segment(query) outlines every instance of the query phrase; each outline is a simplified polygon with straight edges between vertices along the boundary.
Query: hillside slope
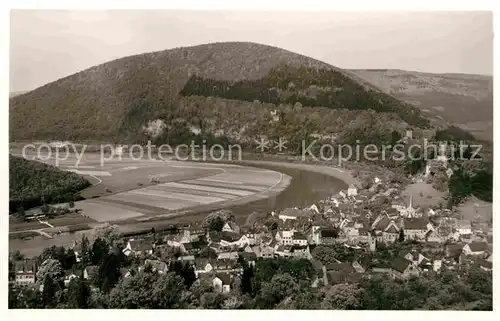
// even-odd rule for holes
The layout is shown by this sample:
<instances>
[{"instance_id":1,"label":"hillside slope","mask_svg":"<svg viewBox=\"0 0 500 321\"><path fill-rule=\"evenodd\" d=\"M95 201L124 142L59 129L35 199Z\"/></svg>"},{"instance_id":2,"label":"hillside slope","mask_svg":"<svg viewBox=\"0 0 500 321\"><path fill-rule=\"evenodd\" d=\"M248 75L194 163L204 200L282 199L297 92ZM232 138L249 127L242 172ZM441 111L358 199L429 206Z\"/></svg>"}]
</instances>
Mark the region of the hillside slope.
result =
<instances>
[{"instance_id":1,"label":"hillside slope","mask_svg":"<svg viewBox=\"0 0 500 321\"><path fill-rule=\"evenodd\" d=\"M29 92L26 90L22 91L14 91L9 93L9 98L12 98L23 94Z\"/></svg>"},{"instance_id":2,"label":"hillside slope","mask_svg":"<svg viewBox=\"0 0 500 321\"><path fill-rule=\"evenodd\" d=\"M464 129L469 131L479 138L492 140L493 134L493 77L489 76L460 74L436 74L399 70L349 70L354 74L378 87L385 92L391 94L397 98L421 108L425 112L429 112L442 117L446 120L457 124Z\"/></svg>"},{"instance_id":3,"label":"hillside slope","mask_svg":"<svg viewBox=\"0 0 500 321\"><path fill-rule=\"evenodd\" d=\"M74 199L74 194L91 185L88 181L74 173L63 171L53 166L47 165L39 162L27 160L26 159L9 155L9 186L10 212L16 211L20 205L25 209L40 205L44 202L49 203L55 203L69 201Z\"/></svg>"},{"instance_id":4,"label":"hillside slope","mask_svg":"<svg viewBox=\"0 0 500 321\"><path fill-rule=\"evenodd\" d=\"M269 103L281 110L299 103L304 106L324 107L331 110L357 110L360 114L370 109L389 114L389 118L394 119L394 125L425 127L429 124L421 115L419 110L378 91L373 86L350 73L311 58L278 48L259 44L243 42L228 42L202 45L143 54L119 59L99 65L61 79L20 96L10 99L10 141L40 139L113 141L142 141L152 135L157 136L164 127L176 127L179 119L190 122L185 127L191 127L196 115L183 113L181 108L189 97L202 96L214 96L225 100L225 105L238 105L238 101ZM203 98L196 106L195 114L209 104ZM211 136L225 130L212 127ZM213 115L225 119L233 119L231 114L223 115ZM203 129L208 128L202 121L194 124ZM343 132L346 128L338 128L336 132ZM161 130L150 129L156 126Z\"/></svg>"}]
</instances>

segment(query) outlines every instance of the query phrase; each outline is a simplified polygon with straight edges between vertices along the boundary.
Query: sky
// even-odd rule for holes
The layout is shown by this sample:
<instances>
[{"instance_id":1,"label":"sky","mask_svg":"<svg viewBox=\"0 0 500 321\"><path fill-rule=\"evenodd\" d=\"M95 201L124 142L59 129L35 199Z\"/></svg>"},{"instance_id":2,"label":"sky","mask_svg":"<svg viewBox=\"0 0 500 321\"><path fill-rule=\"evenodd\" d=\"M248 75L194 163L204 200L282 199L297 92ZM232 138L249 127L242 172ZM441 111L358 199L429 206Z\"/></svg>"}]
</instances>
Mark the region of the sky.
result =
<instances>
[{"instance_id":1,"label":"sky","mask_svg":"<svg viewBox=\"0 0 500 321\"><path fill-rule=\"evenodd\" d=\"M279 47L315 58L341 68L356 69L399 69L437 73L460 73L493 75L493 14L489 12L332 12L180 11L53 11L16 10L11 12L10 51L10 92L34 89L45 84L101 63L129 55L213 42L232 41L250 41Z\"/></svg>"}]
</instances>

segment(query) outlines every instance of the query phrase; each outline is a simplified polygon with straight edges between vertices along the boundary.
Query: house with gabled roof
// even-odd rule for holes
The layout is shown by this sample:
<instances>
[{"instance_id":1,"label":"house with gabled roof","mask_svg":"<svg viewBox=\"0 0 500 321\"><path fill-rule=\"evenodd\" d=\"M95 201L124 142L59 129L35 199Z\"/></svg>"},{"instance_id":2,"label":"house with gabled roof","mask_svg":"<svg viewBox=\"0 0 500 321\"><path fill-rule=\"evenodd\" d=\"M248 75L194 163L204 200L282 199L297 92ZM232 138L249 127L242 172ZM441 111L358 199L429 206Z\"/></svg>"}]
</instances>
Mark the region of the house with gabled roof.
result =
<instances>
[{"instance_id":1,"label":"house with gabled roof","mask_svg":"<svg viewBox=\"0 0 500 321\"><path fill-rule=\"evenodd\" d=\"M37 268L35 260L24 260L22 261L17 261L15 264L15 280L17 284L25 285L30 284L34 284L36 280L36 276Z\"/></svg>"},{"instance_id":2,"label":"house with gabled roof","mask_svg":"<svg viewBox=\"0 0 500 321\"><path fill-rule=\"evenodd\" d=\"M222 231L230 232L235 233L240 233L240 228L235 222L229 221L231 222L226 222L223 227Z\"/></svg>"},{"instance_id":3,"label":"house with gabled roof","mask_svg":"<svg viewBox=\"0 0 500 321\"><path fill-rule=\"evenodd\" d=\"M425 237L426 242L431 243L441 243L445 242L446 238L440 234L438 230L428 230Z\"/></svg>"},{"instance_id":4,"label":"house with gabled roof","mask_svg":"<svg viewBox=\"0 0 500 321\"><path fill-rule=\"evenodd\" d=\"M292 251L293 245L277 245L275 249L274 255L276 256L283 257L289 257L293 256Z\"/></svg>"},{"instance_id":5,"label":"house with gabled roof","mask_svg":"<svg viewBox=\"0 0 500 321\"><path fill-rule=\"evenodd\" d=\"M257 257L257 258L261 258L265 259L269 258L273 258L275 253L275 248L272 246L270 246L265 244L261 244L263 245L253 247L255 253Z\"/></svg>"},{"instance_id":6,"label":"house with gabled roof","mask_svg":"<svg viewBox=\"0 0 500 321\"><path fill-rule=\"evenodd\" d=\"M368 271L369 271L372 261L371 257L365 255L353 261L352 265L354 269L357 273L364 273Z\"/></svg>"},{"instance_id":7,"label":"house with gabled roof","mask_svg":"<svg viewBox=\"0 0 500 321\"><path fill-rule=\"evenodd\" d=\"M233 283L233 275L228 273L216 273L212 280L212 284L216 291L223 293L228 293L231 291L231 287Z\"/></svg>"},{"instance_id":8,"label":"house with gabled roof","mask_svg":"<svg viewBox=\"0 0 500 321\"><path fill-rule=\"evenodd\" d=\"M391 244L397 241L399 237L400 231L399 227L397 225L394 220L390 220L387 225L383 230L382 234L382 238L383 242L387 244Z\"/></svg>"},{"instance_id":9,"label":"house with gabled roof","mask_svg":"<svg viewBox=\"0 0 500 321\"><path fill-rule=\"evenodd\" d=\"M356 272L351 263L346 262L342 263L333 263L323 266L323 271L325 275L326 273L327 279L329 284L337 284L346 282L352 275L356 273Z\"/></svg>"},{"instance_id":10,"label":"house with gabled roof","mask_svg":"<svg viewBox=\"0 0 500 321\"><path fill-rule=\"evenodd\" d=\"M301 232L296 231L296 232L293 233L292 239L292 243L293 245L306 246L308 243L307 237Z\"/></svg>"},{"instance_id":11,"label":"house with gabled roof","mask_svg":"<svg viewBox=\"0 0 500 321\"><path fill-rule=\"evenodd\" d=\"M240 253L240 257L241 257L250 265L254 266L257 260L257 256L255 252L248 252L244 251Z\"/></svg>"},{"instance_id":12,"label":"house with gabled roof","mask_svg":"<svg viewBox=\"0 0 500 321\"><path fill-rule=\"evenodd\" d=\"M360 228L358 231L359 234L357 238L357 242L363 244L365 244L369 242L369 239L371 232L369 229L365 228Z\"/></svg>"},{"instance_id":13,"label":"house with gabled roof","mask_svg":"<svg viewBox=\"0 0 500 321\"><path fill-rule=\"evenodd\" d=\"M403 257L396 257L392 262L390 267L391 269L391 275L395 278L407 278L411 276L416 276L420 275L420 269L411 261Z\"/></svg>"},{"instance_id":14,"label":"house with gabled roof","mask_svg":"<svg viewBox=\"0 0 500 321\"><path fill-rule=\"evenodd\" d=\"M239 253L234 251L232 252L222 252L218 253L218 257L217 258L218 260L222 259L233 260L237 260L239 256Z\"/></svg>"},{"instance_id":15,"label":"house with gabled roof","mask_svg":"<svg viewBox=\"0 0 500 321\"><path fill-rule=\"evenodd\" d=\"M485 242L470 242L472 243L465 244L463 247L463 253L466 255L484 255L485 253L488 249L488 244Z\"/></svg>"},{"instance_id":16,"label":"house with gabled roof","mask_svg":"<svg viewBox=\"0 0 500 321\"><path fill-rule=\"evenodd\" d=\"M132 239L128 241L126 246L123 252L126 256L135 255L141 255L152 254L153 252L154 246L150 241L144 240L136 240Z\"/></svg>"},{"instance_id":17,"label":"house with gabled roof","mask_svg":"<svg viewBox=\"0 0 500 321\"><path fill-rule=\"evenodd\" d=\"M293 236L296 231L295 227L290 229L280 229L280 230L276 232L275 238L278 243L285 245L289 245L293 244Z\"/></svg>"},{"instance_id":18,"label":"house with gabled roof","mask_svg":"<svg viewBox=\"0 0 500 321\"><path fill-rule=\"evenodd\" d=\"M147 266L150 266L153 272L157 272L160 274L162 274L168 272L168 265L164 262L158 260L154 260L146 259L143 266L139 267L139 272L143 271Z\"/></svg>"},{"instance_id":19,"label":"house with gabled roof","mask_svg":"<svg viewBox=\"0 0 500 321\"><path fill-rule=\"evenodd\" d=\"M330 244L330 245L335 243L338 235L339 231L338 229L330 228L324 228L320 230L319 231L318 236L318 240L317 244Z\"/></svg>"},{"instance_id":20,"label":"house with gabled roof","mask_svg":"<svg viewBox=\"0 0 500 321\"><path fill-rule=\"evenodd\" d=\"M426 260L430 260L429 259L417 251L416 250L412 250L410 251L404 251L400 253L400 256L412 262L416 265L420 265L422 261Z\"/></svg>"},{"instance_id":21,"label":"house with gabled roof","mask_svg":"<svg viewBox=\"0 0 500 321\"><path fill-rule=\"evenodd\" d=\"M91 280L91 281L96 279L98 275L99 270L99 266L93 265L88 265L90 266L85 267L83 271L83 278L86 280Z\"/></svg>"},{"instance_id":22,"label":"house with gabled roof","mask_svg":"<svg viewBox=\"0 0 500 321\"><path fill-rule=\"evenodd\" d=\"M478 259L476 262L477 266L479 266L482 270L487 271L492 271L492 263L493 262L482 259Z\"/></svg>"},{"instance_id":23,"label":"house with gabled roof","mask_svg":"<svg viewBox=\"0 0 500 321\"><path fill-rule=\"evenodd\" d=\"M384 213L385 214L380 214L376 217L371 226L372 229L374 230L383 231L387 226L390 222L391 220L388 214Z\"/></svg>"},{"instance_id":24,"label":"house with gabled roof","mask_svg":"<svg viewBox=\"0 0 500 321\"><path fill-rule=\"evenodd\" d=\"M199 274L208 273L212 271L213 271L214 268L212 264L211 265L211 260L204 258L196 258L194 262L195 271L195 275L198 277Z\"/></svg>"},{"instance_id":25,"label":"house with gabled roof","mask_svg":"<svg viewBox=\"0 0 500 321\"><path fill-rule=\"evenodd\" d=\"M404 232L404 236L405 240L410 240L421 241L425 240L426 234L428 230L428 221L423 218L404 218L403 220Z\"/></svg>"}]
</instances>

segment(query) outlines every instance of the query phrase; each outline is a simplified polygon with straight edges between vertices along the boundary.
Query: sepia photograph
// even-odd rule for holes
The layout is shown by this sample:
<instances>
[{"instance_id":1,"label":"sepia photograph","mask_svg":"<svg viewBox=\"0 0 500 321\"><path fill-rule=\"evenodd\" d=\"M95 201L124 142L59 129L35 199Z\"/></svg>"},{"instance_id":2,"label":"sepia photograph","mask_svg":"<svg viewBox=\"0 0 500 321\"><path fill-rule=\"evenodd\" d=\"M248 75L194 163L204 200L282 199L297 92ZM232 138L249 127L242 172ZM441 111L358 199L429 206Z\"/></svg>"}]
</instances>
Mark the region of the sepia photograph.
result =
<instances>
[{"instance_id":1,"label":"sepia photograph","mask_svg":"<svg viewBox=\"0 0 500 321\"><path fill-rule=\"evenodd\" d=\"M493 11L189 10L68 10L14 9L9 12L8 187L8 293L8 309L169 309L274 310L425 310L493 311Z\"/></svg>"}]
</instances>

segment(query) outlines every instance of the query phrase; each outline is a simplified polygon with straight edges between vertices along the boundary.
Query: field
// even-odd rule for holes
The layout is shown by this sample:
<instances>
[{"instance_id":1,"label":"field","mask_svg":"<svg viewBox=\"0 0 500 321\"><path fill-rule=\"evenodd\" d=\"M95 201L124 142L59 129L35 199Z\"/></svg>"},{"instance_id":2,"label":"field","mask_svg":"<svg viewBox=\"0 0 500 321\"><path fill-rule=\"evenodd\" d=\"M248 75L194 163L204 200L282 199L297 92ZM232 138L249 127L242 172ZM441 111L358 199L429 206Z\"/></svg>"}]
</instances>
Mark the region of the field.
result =
<instances>
[{"instance_id":1,"label":"field","mask_svg":"<svg viewBox=\"0 0 500 321\"><path fill-rule=\"evenodd\" d=\"M442 200L445 193L439 191L434 188L432 184L424 183L415 183L407 186L405 190L401 193L407 203L411 195L413 198L413 206L418 207L424 207L437 206Z\"/></svg>"},{"instance_id":2,"label":"field","mask_svg":"<svg viewBox=\"0 0 500 321\"><path fill-rule=\"evenodd\" d=\"M32 221L34 222L10 222L9 225L9 231L12 232L24 231L41 229L49 227L45 224L43 224L37 221Z\"/></svg>"},{"instance_id":3,"label":"field","mask_svg":"<svg viewBox=\"0 0 500 321\"><path fill-rule=\"evenodd\" d=\"M56 227L63 226L79 224L90 223L95 223L95 221L87 217L74 213L70 213L72 214L66 214L56 218L48 220L48 223Z\"/></svg>"},{"instance_id":4,"label":"field","mask_svg":"<svg viewBox=\"0 0 500 321\"><path fill-rule=\"evenodd\" d=\"M458 211L462 219L471 220L477 220L481 222L488 222L492 221L493 211L493 204L488 202L482 201L474 197L468 197L470 198L458 207Z\"/></svg>"}]
</instances>

